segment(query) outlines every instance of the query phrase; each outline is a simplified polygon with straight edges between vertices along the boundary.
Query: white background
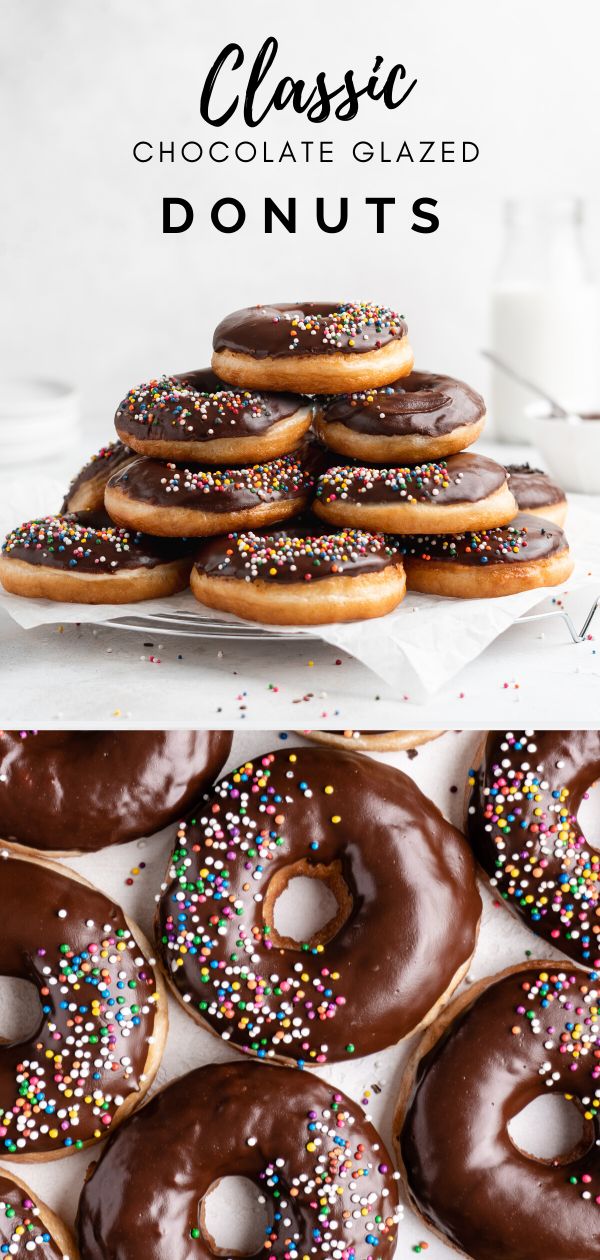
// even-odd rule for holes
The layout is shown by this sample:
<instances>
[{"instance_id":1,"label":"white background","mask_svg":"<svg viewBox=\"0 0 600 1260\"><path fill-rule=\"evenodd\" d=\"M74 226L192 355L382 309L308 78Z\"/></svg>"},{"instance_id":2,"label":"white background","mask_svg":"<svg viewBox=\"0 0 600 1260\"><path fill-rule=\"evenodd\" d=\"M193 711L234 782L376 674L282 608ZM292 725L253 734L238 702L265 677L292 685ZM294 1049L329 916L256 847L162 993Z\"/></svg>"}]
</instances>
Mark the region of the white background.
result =
<instances>
[{"instance_id":1,"label":"white background","mask_svg":"<svg viewBox=\"0 0 600 1260\"><path fill-rule=\"evenodd\" d=\"M312 296L381 299L407 312L419 366L463 376L485 390L487 373L478 355L488 320L488 292L501 247L500 204L503 196L599 196L600 93L597 69L598 11L595 0L506 0L502 5L475 1L349 0L334 5L312 0L290 7L269 1L212 3L195 0L2 0L0 115L4 132L0 228L0 373L47 374L74 381L83 389L86 416L102 422L109 437L116 402L132 384L160 373L205 365L213 326L227 310L250 303ZM198 106L203 79L216 53L230 38L243 44L248 65L267 34L281 41L276 70L309 79L323 67L335 84L350 66L365 80L376 54L404 63L418 84L406 104L394 112L367 101L355 122L311 125L287 111L255 130L253 140L333 139L341 154L358 138L386 138L391 150L405 139L471 139L480 144L481 156L472 166L359 166L339 160L333 166L139 166L130 155L136 139L243 139L249 134L237 118L219 132L201 123ZM263 195L298 196L298 233L264 236L260 206ZM207 223L210 204L226 194L239 197L249 210L246 227L235 236L220 236ZM314 226L314 199L321 193L333 207L340 194L350 195L351 225L338 236L324 236ZM196 222L186 235L165 237L161 232L161 196L187 196L196 206ZM438 197L442 226L433 237L410 232L410 205L417 196ZM371 229L373 210L360 209L364 195L395 195L394 230L378 238ZM597 203L591 207L589 245L600 271Z\"/></svg>"},{"instance_id":2,"label":"white background","mask_svg":"<svg viewBox=\"0 0 600 1260\"><path fill-rule=\"evenodd\" d=\"M151 940L155 898L165 873L174 837L173 827L155 837L67 862L115 899L136 919ZM439 739L419 749L413 761L405 753L379 754L380 759L409 773L454 824L462 828L465 790L470 765L482 736L473 732L448 732ZM324 1066L320 1074L359 1101L371 1090L368 1111L387 1144L391 1143L393 1114L406 1059L416 1042L414 1038L403 1044L356 1061ZM560 955L518 922L502 904L495 903L483 888L484 912L478 944L467 982L498 972L508 965L528 963L530 956L560 959ZM165 1055L157 1077L157 1085L205 1063L239 1057L235 1051L195 1024L178 1003L169 999L170 1030ZM101 1149L101 1144L66 1159L45 1163L9 1165L69 1222L73 1218L85 1170ZM421 1239L430 1241L425 1260L450 1260L456 1253L433 1237L407 1206L400 1229L396 1260L402 1260ZM235 766L260 753L301 742L291 734L284 743L277 732L256 732L235 737L229 766ZM584 827L593 838L598 835L596 796L586 804ZM0 1038L5 1034L12 1009L5 987L0 1012ZM547 1120L544 1125L547 1141L564 1134L561 1126ZM125 880L142 860L147 866L128 888ZM539 1125L520 1132L522 1147L533 1132L540 1143Z\"/></svg>"}]
</instances>

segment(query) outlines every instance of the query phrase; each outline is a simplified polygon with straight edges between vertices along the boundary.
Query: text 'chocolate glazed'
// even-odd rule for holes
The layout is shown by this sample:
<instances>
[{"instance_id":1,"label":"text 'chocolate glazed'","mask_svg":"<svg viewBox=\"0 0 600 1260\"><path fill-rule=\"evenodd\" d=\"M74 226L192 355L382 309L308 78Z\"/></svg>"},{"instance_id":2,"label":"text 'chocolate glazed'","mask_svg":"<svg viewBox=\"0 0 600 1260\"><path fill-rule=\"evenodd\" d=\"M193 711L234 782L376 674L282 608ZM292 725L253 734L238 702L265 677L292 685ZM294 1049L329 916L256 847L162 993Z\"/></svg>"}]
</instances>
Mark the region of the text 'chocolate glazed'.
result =
<instances>
[{"instance_id":1,"label":"text 'chocolate glazed'","mask_svg":"<svg viewBox=\"0 0 600 1260\"><path fill-rule=\"evenodd\" d=\"M472 859L463 838L404 773L349 752L305 748L265 754L221 781L179 829L176 846L159 903L158 940L165 968L187 1011L231 1043L262 1058L275 1056L313 1064L374 1052L412 1033L460 980L473 953L481 908ZM337 899L338 911L317 937L302 943L280 936L274 925L274 904L291 879L298 876L323 880Z\"/></svg>"},{"instance_id":2,"label":"text 'chocolate glazed'","mask_svg":"<svg viewBox=\"0 0 600 1260\"><path fill-rule=\"evenodd\" d=\"M106 1136L113 1125L143 1096L158 1068L166 1027L166 1014L162 1012L154 969L119 906L63 868L13 855L0 847L0 887L2 891L2 931L0 935L0 975L26 980L36 987L40 1003L40 1020L33 1034L17 1042L0 1044L0 1154L9 1159L66 1155Z\"/></svg>"},{"instance_id":3,"label":"text 'chocolate glazed'","mask_svg":"<svg viewBox=\"0 0 600 1260\"><path fill-rule=\"evenodd\" d=\"M441 1017L439 1039L422 1059L398 1144L410 1191L422 1215L465 1255L483 1260L598 1260L600 1241L599 1210L600 1198L599 1111L600 1012L597 989L585 972L546 961L524 969L515 968L478 986L474 1000L444 1029L445 1015ZM584 1117L583 1138L570 1153L551 1159L536 1158L515 1145L508 1130L509 1123L532 1102L551 1093L568 1098Z\"/></svg>"},{"instance_id":4,"label":"text 'chocolate glazed'","mask_svg":"<svg viewBox=\"0 0 600 1260\"><path fill-rule=\"evenodd\" d=\"M260 1253L276 1260L350 1258L354 1260L389 1260L396 1246L399 1211L395 1172L384 1144L357 1104L312 1074L245 1061L201 1067L176 1081L159 1093L115 1135L83 1189L78 1212L78 1236L82 1260L211 1260L218 1251L206 1228L202 1203L212 1186L224 1177L241 1176L251 1180L267 1212L266 1238Z\"/></svg>"},{"instance_id":5,"label":"text 'chocolate glazed'","mask_svg":"<svg viewBox=\"0 0 600 1260\"><path fill-rule=\"evenodd\" d=\"M216 328L213 339L213 347L216 352L227 350L250 355L256 358L276 358L293 354L301 356L340 353L355 355L371 351L407 334L407 326L402 317L389 308L367 303L309 303L260 305L236 311L225 317Z\"/></svg>"},{"instance_id":6,"label":"text 'chocolate glazed'","mask_svg":"<svg viewBox=\"0 0 600 1260\"><path fill-rule=\"evenodd\" d=\"M186 811L219 774L231 748L231 731L53 731L49 732L1 731L0 736L0 838L46 852L88 852L155 833Z\"/></svg>"}]
</instances>

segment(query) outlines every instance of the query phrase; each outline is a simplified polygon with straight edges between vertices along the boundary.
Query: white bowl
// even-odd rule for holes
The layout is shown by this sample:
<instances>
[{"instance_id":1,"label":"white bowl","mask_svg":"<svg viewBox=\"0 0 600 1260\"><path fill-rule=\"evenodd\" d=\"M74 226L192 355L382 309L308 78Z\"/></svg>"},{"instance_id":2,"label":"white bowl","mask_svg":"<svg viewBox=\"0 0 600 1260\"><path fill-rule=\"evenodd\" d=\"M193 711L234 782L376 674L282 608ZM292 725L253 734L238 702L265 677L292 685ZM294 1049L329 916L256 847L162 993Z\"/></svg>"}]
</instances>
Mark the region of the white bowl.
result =
<instances>
[{"instance_id":1,"label":"white bowl","mask_svg":"<svg viewBox=\"0 0 600 1260\"><path fill-rule=\"evenodd\" d=\"M40 378L8 378L0 380L0 416L11 418L74 415L79 414L79 402L77 391L69 384L55 380Z\"/></svg>"},{"instance_id":2,"label":"white bowl","mask_svg":"<svg viewBox=\"0 0 600 1260\"><path fill-rule=\"evenodd\" d=\"M0 379L0 466L36 465L64 455L71 449L79 434L80 406L77 391L69 384L47 379L8 379Z\"/></svg>"},{"instance_id":3,"label":"white bowl","mask_svg":"<svg viewBox=\"0 0 600 1260\"><path fill-rule=\"evenodd\" d=\"M565 490L587 494L600 494L600 418L587 420L574 417L564 418L537 415L529 417L529 431L532 443L541 453L551 473Z\"/></svg>"}]
</instances>

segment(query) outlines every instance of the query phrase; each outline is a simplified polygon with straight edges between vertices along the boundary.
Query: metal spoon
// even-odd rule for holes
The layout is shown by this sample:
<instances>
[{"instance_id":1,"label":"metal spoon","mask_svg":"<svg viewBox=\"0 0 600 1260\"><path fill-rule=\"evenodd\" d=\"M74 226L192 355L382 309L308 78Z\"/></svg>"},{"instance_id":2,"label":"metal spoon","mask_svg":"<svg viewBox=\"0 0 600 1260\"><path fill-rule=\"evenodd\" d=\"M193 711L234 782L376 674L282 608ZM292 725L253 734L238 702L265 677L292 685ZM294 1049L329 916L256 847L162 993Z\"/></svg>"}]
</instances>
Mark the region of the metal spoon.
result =
<instances>
[{"instance_id":1,"label":"metal spoon","mask_svg":"<svg viewBox=\"0 0 600 1260\"><path fill-rule=\"evenodd\" d=\"M512 379L538 396L551 405L555 416L562 418L567 418L574 413L568 411L544 390L523 376L493 352L482 348L481 354Z\"/></svg>"}]
</instances>

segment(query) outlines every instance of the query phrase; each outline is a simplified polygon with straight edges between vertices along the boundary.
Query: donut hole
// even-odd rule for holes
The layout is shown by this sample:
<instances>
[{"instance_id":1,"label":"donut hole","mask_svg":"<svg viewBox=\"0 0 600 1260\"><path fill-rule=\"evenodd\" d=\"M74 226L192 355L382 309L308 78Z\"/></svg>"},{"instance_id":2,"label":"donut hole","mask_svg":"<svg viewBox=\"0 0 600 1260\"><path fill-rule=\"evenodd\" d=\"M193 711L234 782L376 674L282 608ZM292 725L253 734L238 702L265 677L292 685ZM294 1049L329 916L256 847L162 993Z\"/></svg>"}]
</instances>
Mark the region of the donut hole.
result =
<instances>
[{"instance_id":1,"label":"donut hole","mask_svg":"<svg viewBox=\"0 0 600 1260\"><path fill-rule=\"evenodd\" d=\"M267 1201L264 1194L250 1178L232 1175L217 1180L209 1188L200 1204L199 1223L202 1235L213 1255L236 1257L252 1256L263 1250L266 1236L270 1223Z\"/></svg>"},{"instance_id":2,"label":"donut hole","mask_svg":"<svg viewBox=\"0 0 600 1260\"><path fill-rule=\"evenodd\" d=\"M568 1099L563 1094L549 1093L537 1097L509 1121L507 1128L511 1142L519 1152L528 1158L544 1164L566 1165L582 1157L591 1147L594 1141L594 1123L586 1120L577 1099Z\"/></svg>"},{"instance_id":3,"label":"donut hole","mask_svg":"<svg viewBox=\"0 0 600 1260\"><path fill-rule=\"evenodd\" d=\"M600 850L600 782L595 782L586 791L577 814L577 822L590 848Z\"/></svg>"},{"instance_id":4,"label":"donut hole","mask_svg":"<svg viewBox=\"0 0 600 1260\"><path fill-rule=\"evenodd\" d=\"M42 1011L38 990L30 980L0 975L0 1043L18 1044L30 1040L37 1032L42 1022Z\"/></svg>"},{"instance_id":5,"label":"donut hole","mask_svg":"<svg viewBox=\"0 0 600 1260\"><path fill-rule=\"evenodd\" d=\"M336 936L350 915L353 903L351 894L343 877L340 862L313 865L302 860L275 873L268 886L263 905L263 916L273 944L279 948L300 949L306 945L312 947L326 944Z\"/></svg>"}]
</instances>

